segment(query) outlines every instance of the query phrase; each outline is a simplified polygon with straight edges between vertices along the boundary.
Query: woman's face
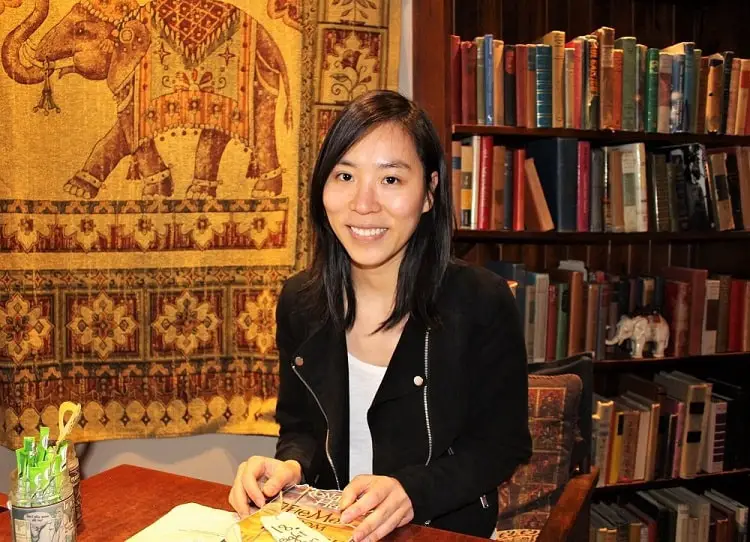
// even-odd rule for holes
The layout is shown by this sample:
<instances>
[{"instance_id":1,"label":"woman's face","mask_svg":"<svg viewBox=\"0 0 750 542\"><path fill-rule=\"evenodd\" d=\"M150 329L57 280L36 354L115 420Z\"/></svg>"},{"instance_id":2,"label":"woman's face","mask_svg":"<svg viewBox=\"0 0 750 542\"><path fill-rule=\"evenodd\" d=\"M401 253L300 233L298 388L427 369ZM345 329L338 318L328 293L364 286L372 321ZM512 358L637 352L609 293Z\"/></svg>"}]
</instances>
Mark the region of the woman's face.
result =
<instances>
[{"instance_id":1,"label":"woman's face","mask_svg":"<svg viewBox=\"0 0 750 542\"><path fill-rule=\"evenodd\" d=\"M386 123L375 127L345 154L329 175L323 190L323 202L330 225L347 252L354 266L363 269L376 269L389 264L400 265L407 243L418 225L422 213L429 211L432 202L425 189L423 168L410 135L397 123ZM432 179L433 189L437 181L436 172Z\"/></svg>"}]
</instances>

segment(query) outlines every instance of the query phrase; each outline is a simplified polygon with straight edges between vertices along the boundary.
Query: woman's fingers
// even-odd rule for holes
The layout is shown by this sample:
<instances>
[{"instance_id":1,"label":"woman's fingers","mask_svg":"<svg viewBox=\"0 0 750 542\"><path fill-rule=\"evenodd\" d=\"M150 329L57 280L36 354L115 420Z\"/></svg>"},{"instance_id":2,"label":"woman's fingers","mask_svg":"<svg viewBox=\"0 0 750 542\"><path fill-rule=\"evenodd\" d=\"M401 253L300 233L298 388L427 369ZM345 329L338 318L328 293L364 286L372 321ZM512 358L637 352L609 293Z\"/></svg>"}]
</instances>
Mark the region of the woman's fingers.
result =
<instances>
[{"instance_id":1,"label":"woman's fingers","mask_svg":"<svg viewBox=\"0 0 750 542\"><path fill-rule=\"evenodd\" d=\"M246 463L244 471L241 475L241 486L245 492L246 498L249 497L258 508L262 507L265 503L265 497L258 484L258 480L265 472L265 459L258 457L252 457Z\"/></svg>"}]
</instances>

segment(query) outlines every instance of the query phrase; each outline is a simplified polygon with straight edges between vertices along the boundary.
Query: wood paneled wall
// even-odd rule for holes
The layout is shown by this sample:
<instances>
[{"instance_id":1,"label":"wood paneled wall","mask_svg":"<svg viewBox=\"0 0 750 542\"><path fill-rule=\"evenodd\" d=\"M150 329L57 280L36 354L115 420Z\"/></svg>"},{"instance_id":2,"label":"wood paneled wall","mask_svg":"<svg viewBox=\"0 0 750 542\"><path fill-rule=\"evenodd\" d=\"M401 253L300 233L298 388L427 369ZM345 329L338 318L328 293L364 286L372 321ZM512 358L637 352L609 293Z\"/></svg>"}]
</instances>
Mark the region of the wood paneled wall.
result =
<instances>
[{"instance_id":1,"label":"wood paneled wall","mask_svg":"<svg viewBox=\"0 0 750 542\"><path fill-rule=\"evenodd\" d=\"M636 36L639 42L651 47L661 48L680 41L694 41L704 54L732 50L740 56L750 57L750 41L746 36L750 14L750 1L746 0L630 0L453 0L453 30L465 40L482 34L491 33L509 43L532 42L550 30L565 30L567 38L591 32L602 25L615 28L616 36Z\"/></svg>"}]
</instances>

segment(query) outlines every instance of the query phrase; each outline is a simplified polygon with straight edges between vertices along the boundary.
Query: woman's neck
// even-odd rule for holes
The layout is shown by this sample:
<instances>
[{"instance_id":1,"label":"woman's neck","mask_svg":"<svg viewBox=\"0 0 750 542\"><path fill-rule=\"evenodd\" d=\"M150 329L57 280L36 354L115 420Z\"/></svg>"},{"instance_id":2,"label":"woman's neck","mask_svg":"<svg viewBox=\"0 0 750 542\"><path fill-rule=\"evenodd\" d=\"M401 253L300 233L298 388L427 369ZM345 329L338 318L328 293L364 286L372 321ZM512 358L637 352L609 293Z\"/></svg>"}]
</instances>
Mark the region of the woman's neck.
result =
<instances>
[{"instance_id":1,"label":"woman's neck","mask_svg":"<svg viewBox=\"0 0 750 542\"><path fill-rule=\"evenodd\" d=\"M355 292L358 300L365 299L372 301L378 299L389 305L389 311L394 302L396 291L400 261L394 258L394 259L377 268L365 269L352 265L351 268L351 274Z\"/></svg>"}]
</instances>

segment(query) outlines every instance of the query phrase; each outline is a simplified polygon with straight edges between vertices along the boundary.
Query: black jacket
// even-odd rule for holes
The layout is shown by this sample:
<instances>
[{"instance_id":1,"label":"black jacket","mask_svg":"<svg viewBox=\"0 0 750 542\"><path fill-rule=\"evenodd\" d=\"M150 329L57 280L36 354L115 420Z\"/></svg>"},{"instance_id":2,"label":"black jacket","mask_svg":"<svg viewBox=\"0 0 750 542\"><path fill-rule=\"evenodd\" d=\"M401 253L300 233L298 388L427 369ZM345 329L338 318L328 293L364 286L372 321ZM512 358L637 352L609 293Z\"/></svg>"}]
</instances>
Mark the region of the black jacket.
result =
<instances>
[{"instance_id":1,"label":"black jacket","mask_svg":"<svg viewBox=\"0 0 750 542\"><path fill-rule=\"evenodd\" d=\"M428 523L433 527L486 537L492 533L498 513L497 487L531 456L531 439L528 427L528 384L525 346L515 301L505 280L486 269L457 262L450 264L437 299L441 327L429 330L414 318L409 318L368 414L373 446L373 473L397 478L412 501L415 523ZM348 370L345 332L332 324L314 326L300 307L298 293L308 274L302 271L284 284L277 308L277 344L280 355L280 386L276 414L280 429L276 457L283 460L294 459L301 464L305 481L319 488L343 488L348 482Z\"/></svg>"}]
</instances>

